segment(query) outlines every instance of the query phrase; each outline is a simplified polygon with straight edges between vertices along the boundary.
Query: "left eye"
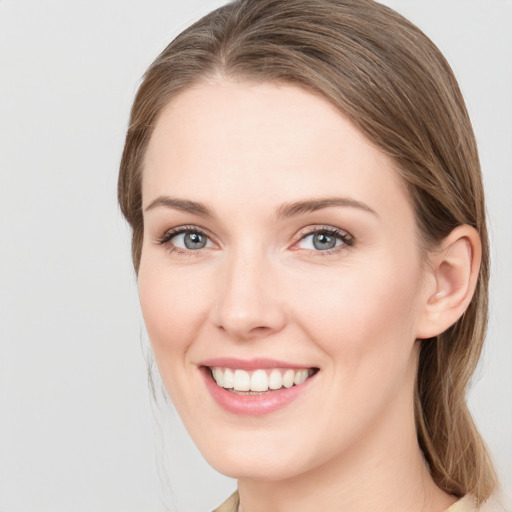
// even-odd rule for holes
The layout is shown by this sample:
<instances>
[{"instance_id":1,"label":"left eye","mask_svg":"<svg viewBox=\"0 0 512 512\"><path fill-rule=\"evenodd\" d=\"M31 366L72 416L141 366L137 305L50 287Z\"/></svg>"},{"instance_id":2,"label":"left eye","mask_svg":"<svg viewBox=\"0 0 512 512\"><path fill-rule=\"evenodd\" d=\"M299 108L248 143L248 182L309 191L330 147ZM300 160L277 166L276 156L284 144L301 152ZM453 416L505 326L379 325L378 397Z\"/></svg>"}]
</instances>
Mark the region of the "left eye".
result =
<instances>
[{"instance_id":1,"label":"left eye","mask_svg":"<svg viewBox=\"0 0 512 512\"><path fill-rule=\"evenodd\" d=\"M348 241L342 233L327 231L317 231L303 236L297 245L299 248L303 249L319 251L327 251L348 243Z\"/></svg>"}]
</instances>

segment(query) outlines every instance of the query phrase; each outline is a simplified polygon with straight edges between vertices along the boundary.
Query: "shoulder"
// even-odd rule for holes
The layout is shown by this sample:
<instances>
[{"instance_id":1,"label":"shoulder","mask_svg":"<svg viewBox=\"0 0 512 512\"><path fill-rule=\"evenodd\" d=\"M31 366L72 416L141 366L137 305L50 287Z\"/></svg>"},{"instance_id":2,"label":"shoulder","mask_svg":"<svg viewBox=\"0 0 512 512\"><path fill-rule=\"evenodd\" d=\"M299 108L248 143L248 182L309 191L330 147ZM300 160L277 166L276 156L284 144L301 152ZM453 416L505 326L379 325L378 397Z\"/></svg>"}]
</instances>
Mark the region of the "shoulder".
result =
<instances>
[{"instance_id":1,"label":"shoulder","mask_svg":"<svg viewBox=\"0 0 512 512\"><path fill-rule=\"evenodd\" d=\"M213 511L214 512L237 512L238 510L239 502L239 498L238 491L235 491L226 501Z\"/></svg>"},{"instance_id":2,"label":"shoulder","mask_svg":"<svg viewBox=\"0 0 512 512\"><path fill-rule=\"evenodd\" d=\"M475 498L470 495L466 495L455 503L445 511L448 512L506 512L504 507L500 504L499 500L495 495L481 505L480 507L477 507Z\"/></svg>"}]
</instances>

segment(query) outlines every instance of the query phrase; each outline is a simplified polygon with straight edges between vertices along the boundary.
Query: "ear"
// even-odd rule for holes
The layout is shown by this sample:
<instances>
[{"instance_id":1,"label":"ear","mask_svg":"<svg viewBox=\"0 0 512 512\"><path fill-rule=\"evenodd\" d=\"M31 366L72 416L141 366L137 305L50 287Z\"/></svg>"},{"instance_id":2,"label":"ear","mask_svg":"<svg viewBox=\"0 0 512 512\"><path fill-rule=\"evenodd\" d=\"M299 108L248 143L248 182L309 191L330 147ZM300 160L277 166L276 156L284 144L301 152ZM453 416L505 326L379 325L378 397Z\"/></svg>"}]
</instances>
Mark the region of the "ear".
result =
<instances>
[{"instance_id":1,"label":"ear","mask_svg":"<svg viewBox=\"0 0 512 512\"><path fill-rule=\"evenodd\" d=\"M429 265L422 312L417 330L417 339L425 339L435 337L451 327L465 312L473 296L476 287L481 261L481 242L478 232L469 225L462 225L454 229L441 243L437 248L429 252Z\"/></svg>"}]
</instances>

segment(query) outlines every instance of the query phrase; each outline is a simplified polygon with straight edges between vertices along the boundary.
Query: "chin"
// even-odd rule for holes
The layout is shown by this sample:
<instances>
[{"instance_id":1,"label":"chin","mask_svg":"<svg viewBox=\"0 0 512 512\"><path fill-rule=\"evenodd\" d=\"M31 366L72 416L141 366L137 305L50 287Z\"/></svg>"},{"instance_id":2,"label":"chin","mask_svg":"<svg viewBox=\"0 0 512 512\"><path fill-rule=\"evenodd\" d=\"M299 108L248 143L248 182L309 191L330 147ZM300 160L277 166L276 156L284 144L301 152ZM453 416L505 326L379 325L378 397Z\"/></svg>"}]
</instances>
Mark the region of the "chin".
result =
<instances>
[{"instance_id":1,"label":"chin","mask_svg":"<svg viewBox=\"0 0 512 512\"><path fill-rule=\"evenodd\" d=\"M235 428L230 431L225 431L223 435L205 436L200 432L191 432L193 439L206 461L217 471L229 477L240 480L280 481L292 478L305 473L327 462L332 456L332 449L323 447L317 450L313 448L323 443L311 440L310 444L304 437L304 429L299 437L291 428L261 429L248 429L240 428L237 432Z\"/></svg>"},{"instance_id":2,"label":"chin","mask_svg":"<svg viewBox=\"0 0 512 512\"><path fill-rule=\"evenodd\" d=\"M240 453L222 458L217 454L212 457L205 457L209 464L217 471L229 477L239 480L278 481L286 480L304 472L300 470L301 466L296 463L290 463L285 459L278 456L274 456L270 458L265 458L260 455L258 458L250 458L244 457Z\"/></svg>"}]
</instances>

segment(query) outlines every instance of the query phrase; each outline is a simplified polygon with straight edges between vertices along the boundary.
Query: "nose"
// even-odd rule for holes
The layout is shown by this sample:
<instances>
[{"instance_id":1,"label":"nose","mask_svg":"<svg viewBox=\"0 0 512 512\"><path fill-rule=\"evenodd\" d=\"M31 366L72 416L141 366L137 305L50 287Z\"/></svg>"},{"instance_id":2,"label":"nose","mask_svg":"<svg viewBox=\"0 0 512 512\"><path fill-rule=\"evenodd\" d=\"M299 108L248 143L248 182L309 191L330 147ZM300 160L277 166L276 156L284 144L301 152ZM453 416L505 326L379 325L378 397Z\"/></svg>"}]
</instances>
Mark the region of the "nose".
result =
<instances>
[{"instance_id":1,"label":"nose","mask_svg":"<svg viewBox=\"0 0 512 512\"><path fill-rule=\"evenodd\" d=\"M285 306L279 290L278 281L270 263L263 256L247 255L238 254L224 262L224 268L218 274L216 301L212 311L212 320L217 328L224 332L232 338L240 341L265 337L276 333L282 330L286 323L286 317Z\"/></svg>"}]
</instances>

